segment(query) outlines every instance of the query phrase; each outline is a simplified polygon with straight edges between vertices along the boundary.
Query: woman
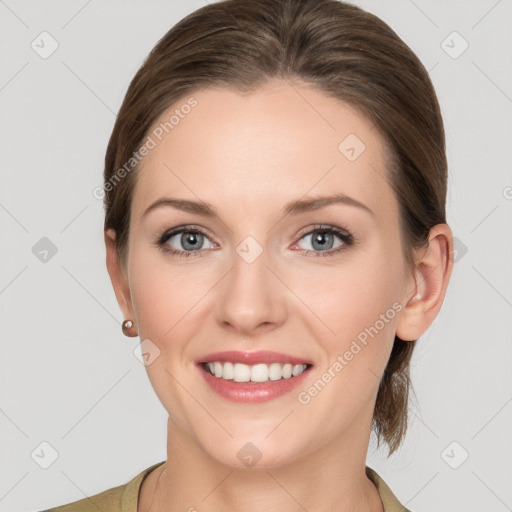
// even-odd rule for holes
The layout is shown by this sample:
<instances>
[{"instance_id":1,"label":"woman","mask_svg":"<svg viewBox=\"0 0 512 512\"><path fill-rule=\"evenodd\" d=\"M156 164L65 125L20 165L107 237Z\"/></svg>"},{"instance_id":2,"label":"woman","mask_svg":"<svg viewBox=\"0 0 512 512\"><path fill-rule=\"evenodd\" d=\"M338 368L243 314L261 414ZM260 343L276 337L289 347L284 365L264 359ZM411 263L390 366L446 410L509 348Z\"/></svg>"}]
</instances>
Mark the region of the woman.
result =
<instances>
[{"instance_id":1,"label":"woman","mask_svg":"<svg viewBox=\"0 0 512 512\"><path fill-rule=\"evenodd\" d=\"M410 359L417 339L430 327L441 307L453 267L452 235L445 216L447 169L443 124L437 99L426 70L405 43L380 19L355 6L332 0L227 0L202 7L178 23L158 43L132 81L118 115L107 150L104 175L107 266L123 317L123 333L140 339L148 376L168 415L167 459L151 466L124 485L53 510L157 512L163 511L306 510L408 511L365 460L372 428L393 454L406 436Z\"/></svg>"}]
</instances>

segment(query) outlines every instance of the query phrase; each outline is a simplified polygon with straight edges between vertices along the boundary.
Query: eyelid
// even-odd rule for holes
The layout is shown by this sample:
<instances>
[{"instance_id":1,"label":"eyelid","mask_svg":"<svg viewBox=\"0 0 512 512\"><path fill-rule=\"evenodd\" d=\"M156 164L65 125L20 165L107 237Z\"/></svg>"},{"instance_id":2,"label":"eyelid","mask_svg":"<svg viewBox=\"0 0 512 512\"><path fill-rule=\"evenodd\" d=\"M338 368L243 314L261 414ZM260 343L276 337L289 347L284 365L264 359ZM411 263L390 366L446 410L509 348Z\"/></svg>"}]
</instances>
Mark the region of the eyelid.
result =
<instances>
[{"instance_id":1,"label":"eyelid","mask_svg":"<svg viewBox=\"0 0 512 512\"><path fill-rule=\"evenodd\" d=\"M167 230L163 232L163 234L159 236L159 240L168 239L171 237L184 232L197 232L202 234L211 240L213 237L207 229L193 224L187 224L183 225L176 226Z\"/></svg>"},{"instance_id":2,"label":"eyelid","mask_svg":"<svg viewBox=\"0 0 512 512\"><path fill-rule=\"evenodd\" d=\"M305 234L310 234L315 231L328 231L339 232L347 236L347 237L352 236L350 232L345 228L341 226L337 226L330 224L314 224L313 226L309 226L300 231L298 237L300 240Z\"/></svg>"}]
</instances>

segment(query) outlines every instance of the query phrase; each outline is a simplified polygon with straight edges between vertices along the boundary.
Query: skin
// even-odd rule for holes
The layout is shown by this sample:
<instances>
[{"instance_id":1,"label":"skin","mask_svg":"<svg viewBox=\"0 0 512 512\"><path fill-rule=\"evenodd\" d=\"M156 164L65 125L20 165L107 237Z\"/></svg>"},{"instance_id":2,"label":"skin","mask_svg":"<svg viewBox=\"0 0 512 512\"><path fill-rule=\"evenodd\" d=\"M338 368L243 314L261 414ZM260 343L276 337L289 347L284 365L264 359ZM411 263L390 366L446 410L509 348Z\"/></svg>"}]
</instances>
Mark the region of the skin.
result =
<instances>
[{"instance_id":1,"label":"skin","mask_svg":"<svg viewBox=\"0 0 512 512\"><path fill-rule=\"evenodd\" d=\"M118 266L113 232L106 231L107 266L123 316L134 321L140 340L151 340L161 353L146 369L153 388L169 414L166 462L143 481L137 511L186 511L193 507L202 512L225 510L262 511L384 511L377 489L365 474L365 463L378 385L390 355L395 334L405 341L418 339L434 321L443 301L453 265L451 229L444 223L432 228L428 247L416 251L416 268L407 271L401 246L397 200L386 179L384 142L372 123L348 105L303 84L276 80L250 94L211 88L193 94L199 104L146 156L139 171L132 204L127 265ZM218 350L272 350L310 359L314 365L303 386L277 399L259 404L235 404L215 394L204 382L195 364L196 359ZM402 308L306 406L298 401L297 392L306 390L349 349L352 341L395 303ZM201 228L207 234L190 258L171 256L153 243L168 229L185 225ZM289 201L342 192L367 206L374 214L347 204L338 204L293 216L280 212ZM146 207L163 196L205 201L217 208L220 218L210 218L161 206L143 217ZM347 229L356 241L337 254L332 252L345 242L332 235L331 255L323 257L311 234L317 223ZM348 134L356 134L367 148L355 161L350 161L337 148ZM254 238L264 252L249 264L235 250L248 235ZM260 460L248 469L236 455L250 441L262 452ZM182 245L180 233L166 242L176 250L194 252ZM174 104L155 124L168 120L176 108Z\"/></svg>"}]
</instances>

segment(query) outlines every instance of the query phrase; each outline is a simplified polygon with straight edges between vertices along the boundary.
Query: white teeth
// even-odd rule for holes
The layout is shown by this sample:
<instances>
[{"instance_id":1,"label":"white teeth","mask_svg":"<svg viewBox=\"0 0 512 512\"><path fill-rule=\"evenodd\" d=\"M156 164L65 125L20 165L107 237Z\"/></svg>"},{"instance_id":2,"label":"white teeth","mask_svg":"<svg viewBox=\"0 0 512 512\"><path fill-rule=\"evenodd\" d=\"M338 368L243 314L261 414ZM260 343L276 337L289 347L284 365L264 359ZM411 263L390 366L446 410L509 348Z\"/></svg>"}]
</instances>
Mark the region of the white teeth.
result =
<instances>
[{"instance_id":1,"label":"white teeth","mask_svg":"<svg viewBox=\"0 0 512 512\"><path fill-rule=\"evenodd\" d=\"M271 381L280 380L282 377L282 369L280 364L278 363L272 363L269 367L269 377Z\"/></svg>"},{"instance_id":2,"label":"white teeth","mask_svg":"<svg viewBox=\"0 0 512 512\"><path fill-rule=\"evenodd\" d=\"M292 365L290 364L285 364L282 369L282 374L283 378L290 378L292 375Z\"/></svg>"},{"instance_id":3,"label":"white teeth","mask_svg":"<svg viewBox=\"0 0 512 512\"><path fill-rule=\"evenodd\" d=\"M223 365L222 374L223 378L228 379L234 379L234 365L230 362L225 362Z\"/></svg>"},{"instance_id":4,"label":"white teeth","mask_svg":"<svg viewBox=\"0 0 512 512\"><path fill-rule=\"evenodd\" d=\"M307 364L299 364L293 365L289 363L272 363L269 365L261 363L252 366L240 363L224 362L210 362L205 365L209 372L216 377L237 382L263 382L280 380L281 378L288 379L294 376L301 375L307 368Z\"/></svg>"},{"instance_id":5,"label":"white teeth","mask_svg":"<svg viewBox=\"0 0 512 512\"><path fill-rule=\"evenodd\" d=\"M233 368L234 372L234 376L233 378L235 382L248 382L251 377L251 371L250 367L244 364L235 363ZM222 375L218 376L222 378Z\"/></svg>"},{"instance_id":6,"label":"white teeth","mask_svg":"<svg viewBox=\"0 0 512 512\"><path fill-rule=\"evenodd\" d=\"M298 364L293 366L292 373L293 376L297 376L304 372L304 365L300 364L300 365Z\"/></svg>"},{"instance_id":7,"label":"white teeth","mask_svg":"<svg viewBox=\"0 0 512 512\"><path fill-rule=\"evenodd\" d=\"M265 382L270 379L269 378L269 369L267 365L265 364L258 364L251 367L251 381L254 382Z\"/></svg>"}]
</instances>

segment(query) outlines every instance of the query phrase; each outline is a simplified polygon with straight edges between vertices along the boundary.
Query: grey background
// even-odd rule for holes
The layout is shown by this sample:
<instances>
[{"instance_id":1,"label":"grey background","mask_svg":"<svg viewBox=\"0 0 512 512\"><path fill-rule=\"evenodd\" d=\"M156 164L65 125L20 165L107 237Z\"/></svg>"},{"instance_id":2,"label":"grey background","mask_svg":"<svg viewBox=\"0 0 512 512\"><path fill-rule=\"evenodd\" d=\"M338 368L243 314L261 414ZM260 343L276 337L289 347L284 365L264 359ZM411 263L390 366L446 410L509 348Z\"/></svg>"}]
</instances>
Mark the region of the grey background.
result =
<instances>
[{"instance_id":1,"label":"grey background","mask_svg":"<svg viewBox=\"0 0 512 512\"><path fill-rule=\"evenodd\" d=\"M0 100L1 104L0 271L0 511L35 511L74 501L127 482L146 467L166 458L166 413L154 393L137 354L139 338L124 338L119 327L122 319L106 269L102 229L102 203L93 196L93 189L101 184L105 148L127 85L154 44L179 18L204 5L204 1L33 1L0 0ZM380 474L404 504L416 512L497 512L512 510L512 375L512 253L512 153L512 4L511 0L437 1L416 0L360 1L352 2L380 16L411 46L429 71L437 91L445 122L449 167L448 220L457 239L458 252L452 280L440 315L418 344L412 363L412 378L419 406L411 402L411 420L406 443L389 461L372 439L366 463ZM44 60L30 45L46 30L60 45L53 54ZM58 251L41 262L46 236ZM59 456L46 470L41 467L52 452L43 442L49 443ZM465 43L452 31L457 31L470 47L455 59Z\"/></svg>"}]
</instances>

